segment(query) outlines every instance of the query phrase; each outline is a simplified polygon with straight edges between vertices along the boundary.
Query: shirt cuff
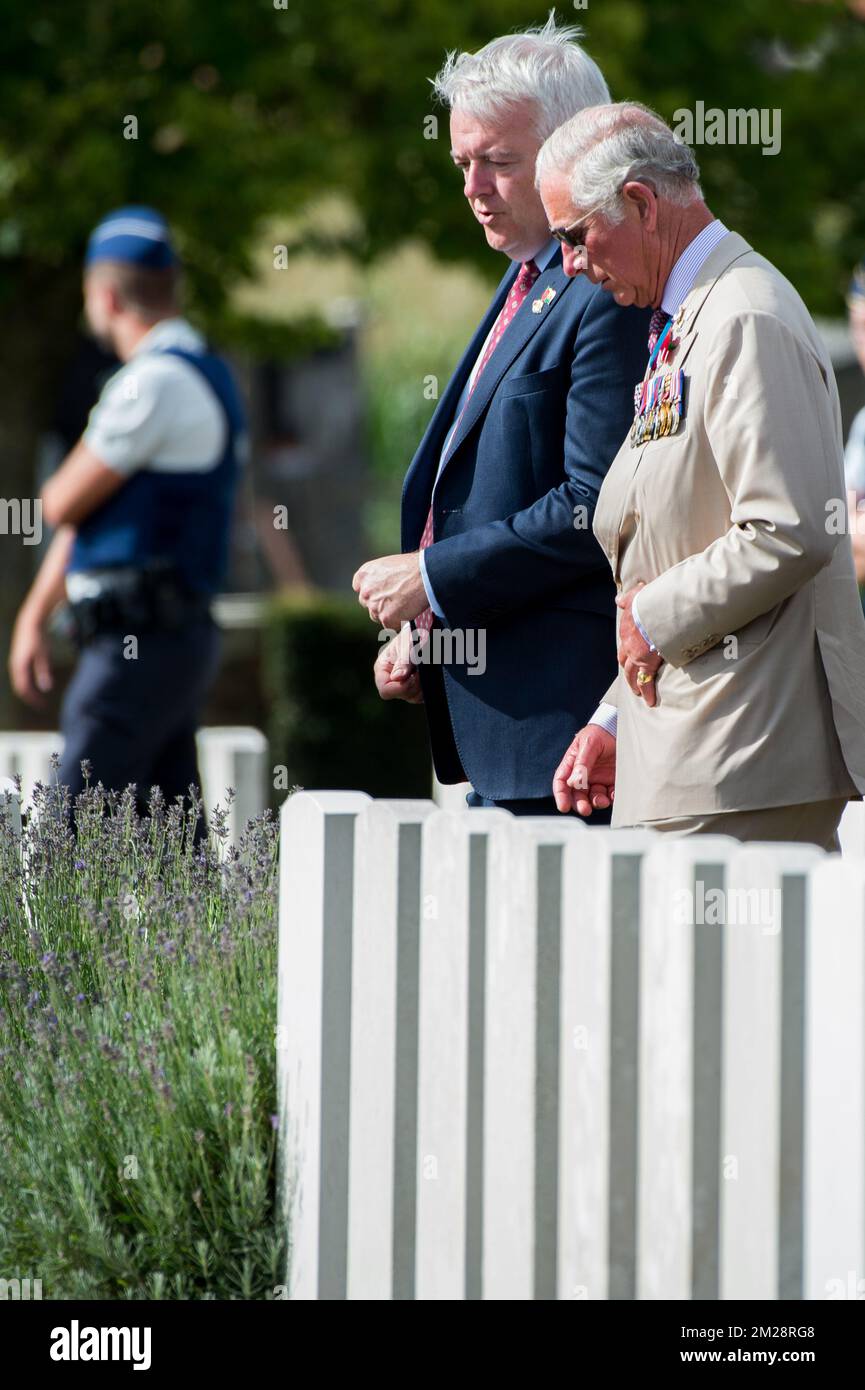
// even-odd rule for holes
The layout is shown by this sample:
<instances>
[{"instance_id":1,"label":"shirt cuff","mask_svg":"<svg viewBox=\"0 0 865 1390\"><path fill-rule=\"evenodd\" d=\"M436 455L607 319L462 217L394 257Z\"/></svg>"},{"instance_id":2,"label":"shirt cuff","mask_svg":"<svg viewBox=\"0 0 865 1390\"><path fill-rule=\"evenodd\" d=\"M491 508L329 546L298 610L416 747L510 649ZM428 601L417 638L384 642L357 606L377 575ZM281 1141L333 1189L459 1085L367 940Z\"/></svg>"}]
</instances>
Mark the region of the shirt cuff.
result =
<instances>
[{"instance_id":1,"label":"shirt cuff","mask_svg":"<svg viewBox=\"0 0 865 1390\"><path fill-rule=\"evenodd\" d=\"M657 653L658 649L653 643L649 635L640 620L637 607L637 597L632 601L631 614L635 625L643 638L649 646L652 653Z\"/></svg>"},{"instance_id":2,"label":"shirt cuff","mask_svg":"<svg viewBox=\"0 0 865 1390\"><path fill-rule=\"evenodd\" d=\"M431 610L443 622L447 621L443 612L437 600L426 570L426 562L424 550L419 551L419 567L422 580Z\"/></svg>"},{"instance_id":3,"label":"shirt cuff","mask_svg":"<svg viewBox=\"0 0 865 1390\"><path fill-rule=\"evenodd\" d=\"M587 723L597 725L616 738L617 732L617 707L607 702L602 702Z\"/></svg>"},{"instance_id":4,"label":"shirt cuff","mask_svg":"<svg viewBox=\"0 0 865 1390\"><path fill-rule=\"evenodd\" d=\"M112 436L92 426L86 429L81 438L86 447L107 467L124 477L133 475L143 464L131 458L130 440L121 436Z\"/></svg>"}]
</instances>

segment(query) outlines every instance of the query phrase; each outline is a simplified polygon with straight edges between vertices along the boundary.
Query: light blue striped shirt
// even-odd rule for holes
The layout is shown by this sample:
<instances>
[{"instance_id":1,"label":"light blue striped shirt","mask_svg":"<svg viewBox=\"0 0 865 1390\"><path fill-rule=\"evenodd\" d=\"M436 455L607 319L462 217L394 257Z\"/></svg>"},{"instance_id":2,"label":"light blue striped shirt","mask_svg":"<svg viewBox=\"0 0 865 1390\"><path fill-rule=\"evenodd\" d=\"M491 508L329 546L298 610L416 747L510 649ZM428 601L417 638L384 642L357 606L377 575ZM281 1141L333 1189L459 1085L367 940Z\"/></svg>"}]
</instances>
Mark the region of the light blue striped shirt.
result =
<instances>
[{"instance_id":1,"label":"light blue striped shirt","mask_svg":"<svg viewBox=\"0 0 865 1390\"><path fill-rule=\"evenodd\" d=\"M710 254L728 233L728 229L717 219L713 219L687 246L675 263L666 284L661 301L661 309L671 317L675 316L694 284L700 270Z\"/></svg>"}]
</instances>

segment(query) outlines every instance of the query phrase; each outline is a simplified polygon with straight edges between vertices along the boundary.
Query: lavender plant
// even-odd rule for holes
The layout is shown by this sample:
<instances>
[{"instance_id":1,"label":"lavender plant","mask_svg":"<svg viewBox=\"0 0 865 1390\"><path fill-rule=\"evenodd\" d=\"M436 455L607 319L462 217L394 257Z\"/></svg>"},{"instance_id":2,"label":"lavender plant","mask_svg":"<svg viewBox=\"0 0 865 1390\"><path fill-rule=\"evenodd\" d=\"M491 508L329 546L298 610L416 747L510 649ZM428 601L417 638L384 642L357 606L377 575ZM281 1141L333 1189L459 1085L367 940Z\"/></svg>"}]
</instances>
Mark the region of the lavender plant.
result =
<instances>
[{"instance_id":1,"label":"lavender plant","mask_svg":"<svg viewBox=\"0 0 865 1390\"><path fill-rule=\"evenodd\" d=\"M281 1278L282 1240L274 1225L277 826L270 813L249 824L237 847L227 845L226 811L213 813L203 839L193 834L201 803L167 805L155 790L145 815L138 815L133 788L119 795L88 786L71 808L66 789L39 785L20 838L0 832L0 1276L41 1279L44 1299L258 1299L271 1297Z\"/></svg>"}]
</instances>

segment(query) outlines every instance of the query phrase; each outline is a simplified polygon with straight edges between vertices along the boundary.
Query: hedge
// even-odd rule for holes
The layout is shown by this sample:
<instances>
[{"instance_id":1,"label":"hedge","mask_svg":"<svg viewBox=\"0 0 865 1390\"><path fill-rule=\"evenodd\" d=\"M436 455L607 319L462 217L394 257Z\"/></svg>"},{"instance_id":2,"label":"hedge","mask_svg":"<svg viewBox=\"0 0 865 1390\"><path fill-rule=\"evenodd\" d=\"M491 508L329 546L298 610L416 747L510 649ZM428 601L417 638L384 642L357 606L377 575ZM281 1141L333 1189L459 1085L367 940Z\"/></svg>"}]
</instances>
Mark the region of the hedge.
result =
<instances>
[{"instance_id":1,"label":"hedge","mask_svg":"<svg viewBox=\"0 0 865 1390\"><path fill-rule=\"evenodd\" d=\"M275 599L267 610L263 636L263 680L271 714L269 725L274 806L278 806L293 787L362 790L375 797L430 797L432 770L423 707L396 701L381 701L373 681L373 665L380 648L377 627L358 603L325 593L309 597Z\"/></svg>"}]
</instances>

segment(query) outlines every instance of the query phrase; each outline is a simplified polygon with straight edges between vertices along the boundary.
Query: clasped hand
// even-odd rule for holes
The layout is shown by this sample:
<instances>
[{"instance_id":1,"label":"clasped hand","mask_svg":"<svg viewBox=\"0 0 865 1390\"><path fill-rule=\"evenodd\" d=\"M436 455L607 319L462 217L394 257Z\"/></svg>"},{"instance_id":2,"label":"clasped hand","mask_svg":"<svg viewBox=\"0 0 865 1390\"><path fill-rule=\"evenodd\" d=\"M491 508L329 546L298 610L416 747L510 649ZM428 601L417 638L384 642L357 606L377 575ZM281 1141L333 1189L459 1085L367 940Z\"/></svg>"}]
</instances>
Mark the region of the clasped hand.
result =
<instances>
[{"instance_id":1,"label":"clasped hand","mask_svg":"<svg viewBox=\"0 0 865 1390\"><path fill-rule=\"evenodd\" d=\"M618 660L630 689L650 707L656 704L655 674L664 660L659 652L653 652L637 627L632 612L634 598L646 585L641 581L625 594L617 597L616 602L621 614L618 629Z\"/></svg>"},{"instance_id":2,"label":"clasped hand","mask_svg":"<svg viewBox=\"0 0 865 1390\"><path fill-rule=\"evenodd\" d=\"M420 570L418 551L413 553L392 555L365 562L353 576L352 585L361 604L366 607L372 620L384 627L399 630L402 623L414 619L429 606Z\"/></svg>"}]
</instances>

